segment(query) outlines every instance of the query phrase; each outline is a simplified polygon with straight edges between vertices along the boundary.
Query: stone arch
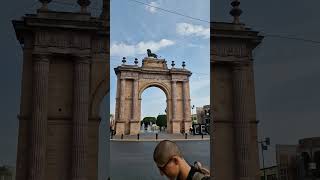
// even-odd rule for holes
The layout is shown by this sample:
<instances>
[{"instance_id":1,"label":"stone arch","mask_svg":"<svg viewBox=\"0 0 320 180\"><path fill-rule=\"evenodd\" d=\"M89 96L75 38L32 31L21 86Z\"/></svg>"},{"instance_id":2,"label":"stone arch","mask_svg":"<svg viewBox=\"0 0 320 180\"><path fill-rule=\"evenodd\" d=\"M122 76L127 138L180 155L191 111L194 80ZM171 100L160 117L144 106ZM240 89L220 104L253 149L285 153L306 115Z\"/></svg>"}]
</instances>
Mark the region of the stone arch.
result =
<instances>
[{"instance_id":1,"label":"stone arch","mask_svg":"<svg viewBox=\"0 0 320 180\"><path fill-rule=\"evenodd\" d=\"M170 87L167 86L166 83L159 82L153 81L155 82L150 82L146 84L141 87L139 87L138 94L139 105L138 106L138 115L140 121L141 119L141 113L140 115L142 108L141 103L142 99L142 95L145 90L151 87L155 87L158 88L165 94L166 98L166 106L167 110L166 114L167 118L167 129L170 129L170 125L169 120L171 117L172 112L171 111L171 106L170 102L171 98Z\"/></svg>"},{"instance_id":2,"label":"stone arch","mask_svg":"<svg viewBox=\"0 0 320 180\"><path fill-rule=\"evenodd\" d=\"M90 116L93 117L99 117L100 105L101 102L106 95L110 92L109 83L109 77L106 76L105 79L101 80L94 91L94 92L91 97L90 110Z\"/></svg>"},{"instance_id":3,"label":"stone arch","mask_svg":"<svg viewBox=\"0 0 320 180\"><path fill-rule=\"evenodd\" d=\"M158 82L154 81L156 82L151 82L145 85L140 88L139 87L139 91L138 95L139 94L138 98L141 99L141 96L144 91L145 90L150 87L156 87L162 90L165 94L167 99L170 99L171 96L170 89L165 83Z\"/></svg>"},{"instance_id":4,"label":"stone arch","mask_svg":"<svg viewBox=\"0 0 320 180\"><path fill-rule=\"evenodd\" d=\"M141 107L141 95L143 91L149 87L158 87L165 93L167 101L167 132L172 133L179 133L190 127L192 123L191 119L190 102L189 79L192 73L188 70L184 68L176 68L168 69L165 59L145 58L142 63L143 66L123 64L114 69L117 76L117 93L115 111L115 124L116 134L138 134L140 131Z\"/></svg>"}]
</instances>

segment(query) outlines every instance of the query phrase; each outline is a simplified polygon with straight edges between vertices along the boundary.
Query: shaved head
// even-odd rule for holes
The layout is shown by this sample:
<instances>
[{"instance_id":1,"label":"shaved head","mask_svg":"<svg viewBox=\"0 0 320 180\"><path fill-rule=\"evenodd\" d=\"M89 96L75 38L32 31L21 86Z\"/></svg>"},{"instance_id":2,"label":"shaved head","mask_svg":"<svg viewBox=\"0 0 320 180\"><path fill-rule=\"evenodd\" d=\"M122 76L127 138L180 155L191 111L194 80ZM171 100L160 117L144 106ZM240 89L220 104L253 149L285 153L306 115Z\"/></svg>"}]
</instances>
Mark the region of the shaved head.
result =
<instances>
[{"instance_id":1,"label":"shaved head","mask_svg":"<svg viewBox=\"0 0 320 180\"><path fill-rule=\"evenodd\" d=\"M161 167L165 165L173 156L177 156L182 158L182 153L177 145L177 144L172 141L168 140L163 140L157 145L154 151L153 157L155 162L156 162L159 167Z\"/></svg>"}]
</instances>

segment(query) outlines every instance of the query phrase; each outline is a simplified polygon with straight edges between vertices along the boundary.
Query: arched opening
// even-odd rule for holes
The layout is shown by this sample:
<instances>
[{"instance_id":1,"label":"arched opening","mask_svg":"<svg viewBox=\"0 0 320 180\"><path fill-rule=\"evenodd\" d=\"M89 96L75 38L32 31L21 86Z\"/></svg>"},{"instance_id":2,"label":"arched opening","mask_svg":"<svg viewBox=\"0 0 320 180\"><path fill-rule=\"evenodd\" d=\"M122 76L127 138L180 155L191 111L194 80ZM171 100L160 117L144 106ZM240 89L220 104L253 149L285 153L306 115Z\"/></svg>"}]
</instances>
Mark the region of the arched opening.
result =
<instances>
[{"instance_id":1,"label":"arched opening","mask_svg":"<svg viewBox=\"0 0 320 180\"><path fill-rule=\"evenodd\" d=\"M147 134L158 133L165 132L165 131L168 127L168 120L167 116L168 112L168 97L165 92L161 87L153 85L152 85L142 90L142 91L139 97L139 103L141 108L140 113L141 113L140 118L140 122L141 127L140 129L140 133Z\"/></svg>"}]
</instances>

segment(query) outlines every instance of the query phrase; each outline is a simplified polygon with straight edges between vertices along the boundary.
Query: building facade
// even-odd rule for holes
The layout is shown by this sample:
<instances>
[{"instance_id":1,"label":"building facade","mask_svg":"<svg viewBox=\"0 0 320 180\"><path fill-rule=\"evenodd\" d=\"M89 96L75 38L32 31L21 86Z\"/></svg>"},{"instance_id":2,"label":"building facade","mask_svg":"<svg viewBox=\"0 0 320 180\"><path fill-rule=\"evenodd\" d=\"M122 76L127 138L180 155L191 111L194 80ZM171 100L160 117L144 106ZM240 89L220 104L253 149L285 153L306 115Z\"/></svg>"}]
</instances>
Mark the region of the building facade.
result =
<instances>
[{"instance_id":1,"label":"building facade","mask_svg":"<svg viewBox=\"0 0 320 180\"><path fill-rule=\"evenodd\" d=\"M297 145L281 145L277 144L276 147L276 160L278 168L278 176L279 180L297 180L297 175L296 177L297 171L297 160L296 162L297 156Z\"/></svg>"},{"instance_id":2,"label":"building facade","mask_svg":"<svg viewBox=\"0 0 320 180\"><path fill-rule=\"evenodd\" d=\"M316 180L320 179L320 137L314 137L310 138L300 139L298 145L276 145L276 158L278 169L278 176L279 180Z\"/></svg>"},{"instance_id":3,"label":"building facade","mask_svg":"<svg viewBox=\"0 0 320 180\"><path fill-rule=\"evenodd\" d=\"M209 124L210 122L210 105L205 105L202 107L196 107L196 112L197 122L200 124Z\"/></svg>"},{"instance_id":4,"label":"building facade","mask_svg":"<svg viewBox=\"0 0 320 180\"><path fill-rule=\"evenodd\" d=\"M307 138L299 140L299 143L297 147L297 174L298 180L316 180L320 179L320 137L315 137L311 138Z\"/></svg>"},{"instance_id":5,"label":"building facade","mask_svg":"<svg viewBox=\"0 0 320 180\"><path fill-rule=\"evenodd\" d=\"M272 167L268 167L261 169L260 170L260 179L263 180L278 180L278 167L276 166L270 166Z\"/></svg>"}]
</instances>

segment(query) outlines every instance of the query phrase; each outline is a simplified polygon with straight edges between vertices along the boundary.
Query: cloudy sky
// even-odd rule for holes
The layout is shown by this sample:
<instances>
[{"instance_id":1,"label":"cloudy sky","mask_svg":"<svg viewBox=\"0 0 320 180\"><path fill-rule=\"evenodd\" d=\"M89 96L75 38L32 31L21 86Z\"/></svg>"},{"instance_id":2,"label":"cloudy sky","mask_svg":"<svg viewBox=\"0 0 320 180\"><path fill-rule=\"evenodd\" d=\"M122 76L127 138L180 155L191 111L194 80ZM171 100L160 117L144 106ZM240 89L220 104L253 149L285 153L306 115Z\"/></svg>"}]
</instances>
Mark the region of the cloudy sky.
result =
<instances>
[{"instance_id":1,"label":"cloudy sky","mask_svg":"<svg viewBox=\"0 0 320 180\"><path fill-rule=\"evenodd\" d=\"M270 137L272 144L267 152L267 165L275 165L275 144L297 144L299 139L309 137L320 136L320 111L320 95L319 97L320 87L319 83L320 75L320 60L319 56L320 46L320 25L318 15L318 8L320 4L319 0L310 0L306 1L294 0L273 0L263 1L251 0L241 1L240 6L244 13L241 17L241 21L256 30L260 31L262 35L266 36L262 43L255 51L255 73L257 118L259 121L259 132L260 138ZM211 11L211 18L215 21L221 21L230 22L233 20L228 13L230 9L230 1L216 0L212 2ZM292 40L291 37L315 41L319 43L299 40ZM291 38L275 38L274 35L287 36Z\"/></svg>"},{"instance_id":2,"label":"cloudy sky","mask_svg":"<svg viewBox=\"0 0 320 180\"><path fill-rule=\"evenodd\" d=\"M187 68L193 72L190 81L191 104L197 106L201 106L209 104L209 89L210 85L209 76L210 69L209 62L209 37L210 33L209 26L210 11L209 0L201 0L196 3L192 0L143 0L138 2L133 0L119 0L117 1L111 1L111 76L110 111L114 114L115 106L116 82L116 77L113 69L121 64L122 57L127 57L128 63L131 64L136 56L140 61L146 56L146 51L148 48L163 58L167 59L169 68L170 68L171 61L175 61L176 67L181 67L182 61L186 62ZM166 106L166 98L164 92L158 88L147 88L142 95L142 114L141 119L145 116L156 116L160 113L164 113ZM172 11L196 18L201 20L195 20L191 18L185 17L165 11L166 10Z\"/></svg>"}]
</instances>

